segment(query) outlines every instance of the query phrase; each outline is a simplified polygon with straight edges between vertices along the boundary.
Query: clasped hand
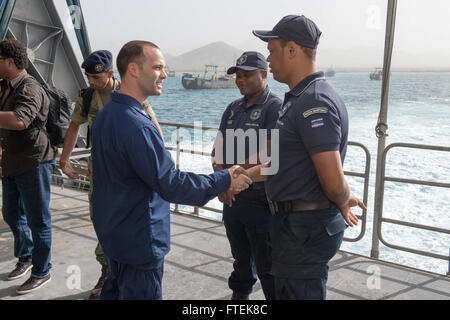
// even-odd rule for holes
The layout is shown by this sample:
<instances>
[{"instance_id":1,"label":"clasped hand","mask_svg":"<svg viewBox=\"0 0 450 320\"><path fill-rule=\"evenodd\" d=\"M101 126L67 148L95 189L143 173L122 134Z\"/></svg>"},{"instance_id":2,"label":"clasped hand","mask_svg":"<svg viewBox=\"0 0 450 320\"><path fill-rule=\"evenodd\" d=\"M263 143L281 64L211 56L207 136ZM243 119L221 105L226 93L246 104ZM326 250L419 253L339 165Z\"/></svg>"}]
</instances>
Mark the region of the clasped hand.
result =
<instances>
[{"instance_id":1,"label":"clasped hand","mask_svg":"<svg viewBox=\"0 0 450 320\"><path fill-rule=\"evenodd\" d=\"M228 169L231 177L231 181L230 188L225 192L219 195L219 200L224 203L231 207L232 203L235 199L234 195L242 191L247 189L252 182L252 181L248 176L248 174L245 169L237 165L236 165Z\"/></svg>"}]
</instances>

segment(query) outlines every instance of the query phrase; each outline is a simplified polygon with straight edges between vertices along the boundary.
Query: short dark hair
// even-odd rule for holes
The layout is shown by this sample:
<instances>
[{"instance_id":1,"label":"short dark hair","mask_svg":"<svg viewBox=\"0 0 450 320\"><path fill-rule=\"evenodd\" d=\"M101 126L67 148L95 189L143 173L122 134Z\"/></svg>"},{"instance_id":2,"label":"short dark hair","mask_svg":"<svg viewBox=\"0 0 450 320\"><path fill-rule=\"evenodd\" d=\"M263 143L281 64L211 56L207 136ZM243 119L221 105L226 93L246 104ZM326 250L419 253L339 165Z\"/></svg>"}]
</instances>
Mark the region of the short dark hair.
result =
<instances>
[{"instance_id":1,"label":"short dark hair","mask_svg":"<svg viewBox=\"0 0 450 320\"><path fill-rule=\"evenodd\" d=\"M299 45L304 53L312 60L314 61L316 57L317 50L315 49L310 48ZM288 41L284 39L280 38L279 37L280 45L283 49L286 45Z\"/></svg>"},{"instance_id":2,"label":"short dark hair","mask_svg":"<svg viewBox=\"0 0 450 320\"><path fill-rule=\"evenodd\" d=\"M22 70L28 68L28 61L27 50L26 46L19 41L14 39L7 39L0 41L0 54L5 57L13 59L16 66L19 70Z\"/></svg>"},{"instance_id":3,"label":"short dark hair","mask_svg":"<svg viewBox=\"0 0 450 320\"><path fill-rule=\"evenodd\" d=\"M145 57L143 50L144 46L150 46L159 49L159 47L153 43L148 41L134 40L125 44L121 49L117 57L116 63L120 76L123 77L126 73L128 65L133 62L137 64L140 68L143 65Z\"/></svg>"}]
</instances>

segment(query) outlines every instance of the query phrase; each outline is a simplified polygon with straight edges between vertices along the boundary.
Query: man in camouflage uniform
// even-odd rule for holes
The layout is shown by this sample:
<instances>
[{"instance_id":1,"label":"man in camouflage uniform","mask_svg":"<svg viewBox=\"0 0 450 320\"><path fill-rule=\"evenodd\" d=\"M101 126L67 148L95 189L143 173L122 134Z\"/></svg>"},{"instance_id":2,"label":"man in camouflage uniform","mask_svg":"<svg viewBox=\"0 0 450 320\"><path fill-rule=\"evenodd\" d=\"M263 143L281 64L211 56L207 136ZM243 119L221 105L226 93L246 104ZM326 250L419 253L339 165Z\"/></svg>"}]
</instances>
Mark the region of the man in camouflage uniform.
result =
<instances>
[{"instance_id":1,"label":"man in camouflage uniform","mask_svg":"<svg viewBox=\"0 0 450 320\"><path fill-rule=\"evenodd\" d=\"M80 173L73 169L70 163L69 158L76 144L81 125L87 122L90 127L98 113L109 100L111 91L120 89L120 81L113 77L114 72L112 68L112 54L106 50L101 50L92 53L87 57L81 66L85 71L90 87L94 90L92 95L88 112L83 107L83 95L86 100L86 95L81 92L76 102L74 111L71 117L71 122L67 131L62 152L60 159L60 165L63 172L71 179L77 179ZM107 273L107 265L102 248L98 242L95 251L96 258L102 267L102 272L97 284L92 291L89 299L98 299ZM91 157L89 157L88 164L90 187L88 196L89 200L90 215L92 220L92 172ZM153 122L160 132L162 137L162 132L151 107L146 101L143 106L151 117Z\"/></svg>"}]
</instances>

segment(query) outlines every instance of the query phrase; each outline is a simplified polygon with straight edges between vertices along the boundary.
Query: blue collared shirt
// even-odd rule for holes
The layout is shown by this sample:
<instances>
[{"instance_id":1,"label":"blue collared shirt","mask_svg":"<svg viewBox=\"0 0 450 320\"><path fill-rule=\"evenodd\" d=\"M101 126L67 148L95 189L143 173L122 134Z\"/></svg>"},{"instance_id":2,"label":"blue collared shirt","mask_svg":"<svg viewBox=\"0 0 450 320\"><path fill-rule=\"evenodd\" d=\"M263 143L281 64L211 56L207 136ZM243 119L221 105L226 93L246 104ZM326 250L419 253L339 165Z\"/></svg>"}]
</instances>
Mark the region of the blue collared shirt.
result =
<instances>
[{"instance_id":1,"label":"blue collared shirt","mask_svg":"<svg viewBox=\"0 0 450 320\"><path fill-rule=\"evenodd\" d=\"M347 147L348 131L348 114L343 100L323 76L323 72L318 72L308 76L290 91L286 93L285 98L276 127L279 131L280 140L279 151L279 169L277 175L269 176L266 182L266 189L269 198L274 201L300 200L311 201L325 200L327 199L322 189L312 160L311 155L328 151L339 151L342 163L344 162Z\"/></svg>"},{"instance_id":2,"label":"blue collared shirt","mask_svg":"<svg viewBox=\"0 0 450 320\"><path fill-rule=\"evenodd\" d=\"M210 175L199 175L177 170L170 154L165 148L161 136L142 106L134 98L112 91L111 99L99 113L92 124L93 223L100 243L106 256L122 263L133 264L147 263L163 258L170 249L170 235L169 202L200 206L228 189L230 185L230 175L226 169Z\"/></svg>"}]
</instances>

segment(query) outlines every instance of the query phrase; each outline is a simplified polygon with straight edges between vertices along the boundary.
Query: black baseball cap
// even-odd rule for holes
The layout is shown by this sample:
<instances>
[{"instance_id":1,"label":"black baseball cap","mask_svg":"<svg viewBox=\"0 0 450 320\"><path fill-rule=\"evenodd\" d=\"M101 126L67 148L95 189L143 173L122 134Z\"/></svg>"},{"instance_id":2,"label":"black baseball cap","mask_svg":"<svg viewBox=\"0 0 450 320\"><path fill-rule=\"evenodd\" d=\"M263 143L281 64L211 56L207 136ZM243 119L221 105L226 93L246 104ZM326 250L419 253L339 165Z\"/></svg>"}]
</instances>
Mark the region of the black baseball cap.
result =
<instances>
[{"instance_id":1,"label":"black baseball cap","mask_svg":"<svg viewBox=\"0 0 450 320\"><path fill-rule=\"evenodd\" d=\"M267 70L268 68L266 58L261 53L254 51L244 52L236 61L236 66L231 67L227 70L227 74L231 74L235 73L237 69L241 69L247 71L258 70L256 69Z\"/></svg>"},{"instance_id":2,"label":"black baseball cap","mask_svg":"<svg viewBox=\"0 0 450 320\"><path fill-rule=\"evenodd\" d=\"M316 49L320 38L321 32L315 23L311 20L302 15L301 16L295 15L289 15L282 18L271 31L253 30L253 34L262 40L267 42L271 39L281 38L288 41L292 41L301 46Z\"/></svg>"}]
</instances>

